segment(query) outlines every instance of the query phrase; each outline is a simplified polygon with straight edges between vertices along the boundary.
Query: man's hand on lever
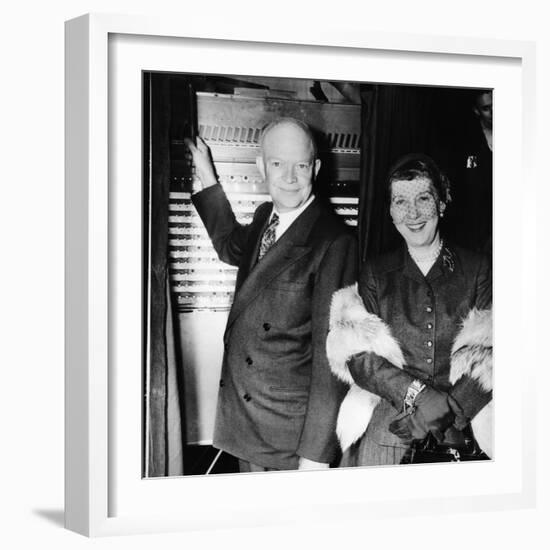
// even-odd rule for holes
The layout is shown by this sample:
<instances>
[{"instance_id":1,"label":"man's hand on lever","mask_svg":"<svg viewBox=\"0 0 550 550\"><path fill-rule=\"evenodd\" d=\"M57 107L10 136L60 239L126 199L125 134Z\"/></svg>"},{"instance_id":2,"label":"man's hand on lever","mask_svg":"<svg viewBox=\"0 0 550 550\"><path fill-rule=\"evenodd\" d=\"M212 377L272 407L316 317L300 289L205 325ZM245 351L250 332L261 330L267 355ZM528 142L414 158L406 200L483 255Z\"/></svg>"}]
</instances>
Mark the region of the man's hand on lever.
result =
<instances>
[{"instance_id":1,"label":"man's hand on lever","mask_svg":"<svg viewBox=\"0 0 550 550\"><path fill-rule=\"evenodd\" d=\"M196 172L196 174L204 188L212 186L218 183L214 167L209 148L201 137L197 136L195 145L190 138L187 138L183 141L191 153Z\"/></svg>"}]
</instances>

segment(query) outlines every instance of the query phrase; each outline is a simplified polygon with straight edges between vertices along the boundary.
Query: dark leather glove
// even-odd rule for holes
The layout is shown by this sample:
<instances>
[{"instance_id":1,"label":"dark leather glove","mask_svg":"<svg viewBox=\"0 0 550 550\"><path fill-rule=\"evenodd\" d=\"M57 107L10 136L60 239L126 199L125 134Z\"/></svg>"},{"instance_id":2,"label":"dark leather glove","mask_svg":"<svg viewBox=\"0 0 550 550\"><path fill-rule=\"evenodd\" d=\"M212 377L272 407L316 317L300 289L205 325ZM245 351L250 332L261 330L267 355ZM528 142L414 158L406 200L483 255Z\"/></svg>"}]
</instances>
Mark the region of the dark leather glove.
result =
<instances>
[{"instance_id":1,"label":"dark leather glove","mask_svg":"<svg viewBox=\"0 0 550 550\"><path fill-rule=\"evenodd\" d=\"M405 441L410 442L414 440L423 440L430 432L440 444L444 439L444 435L446 431L453 423L455 419L455 414L449 402L448 394L427 386L417 396L414 403L415 408L412 414L405 415L393 421L389 427L390 431Z\"/></svg>"},{"instance_id":2,"label":"dark leather glove","mask_svg":"<svg viewBox=\"0 0 550 550\"><path fill-rule=\"evenodd\" d=\"M449 391L449 396L452 401L450 403L456 415L455 427L461 431L492 398L492 391L484 389L478 381L464 374Z\"/></svg>"},{"instance_id":3,"label":"dark leather glove","mask_svg":"<svg viewBox=\"0 0 550 550\"><path fill-rule=\"evenodd\" d=\"M394 365L382 357L372 352L363 352L351 356L346 363L351 375L358 386L384 398L392 403L394 407L398 410L402 409L402 404L408 388L415 378L400 368Z\"/></svg>"},{"instance_id":4,"label":"dark leather glove","mask_svg":"<svg viewBox=\"0 0 550 550\"><path fill-rule=\"evenodd\" d=\"M466 447L466 439L465 435L463 431L459 430L453 425L445 431L443 444L449 446L460 449Z\"/></svg>"}]
</instances>

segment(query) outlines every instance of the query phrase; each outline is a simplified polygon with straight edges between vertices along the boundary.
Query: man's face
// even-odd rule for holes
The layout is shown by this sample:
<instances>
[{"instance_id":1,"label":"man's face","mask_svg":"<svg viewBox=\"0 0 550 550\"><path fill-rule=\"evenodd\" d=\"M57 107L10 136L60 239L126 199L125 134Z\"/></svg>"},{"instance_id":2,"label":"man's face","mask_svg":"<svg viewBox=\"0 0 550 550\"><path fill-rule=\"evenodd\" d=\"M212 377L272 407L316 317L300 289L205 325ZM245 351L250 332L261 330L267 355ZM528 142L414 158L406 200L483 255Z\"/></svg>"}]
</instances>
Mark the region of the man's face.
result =
<instances>
[{"instance_id":1,"label":"man's face","mask_svg":"<svg viewBox=\"0 0 550 550\"><path fill-rule=\"evenodd\" d=\"M491 92L487 92L479 95L476 99L474 110L475 114L479 117L481 124L484 128L488 130L492 130L492 105L493 105Z\"/></svg>"},{"instance_id":2,"label":"man's face","mask_svg":"<svg viewBox=\"0 0 550 550\"><path fill-rule=\"evenodd\" d=\"M291 211L300 207L308 200L311 194L313 181L320 167L320 160L313 158L313 147L308 135L300 128L290 123L282 123L270 130L264 137L262 156L257 158L257 166L266 182L275 207L281 213Z\"/></svg>"},{"instance_id":3,"label":"man's face","mask_svg":"<svg viewBox=\"0 0 550 550\"><path fill-rule=\"evenodd\" d=\"M437 233L439 214L445 209L445 204L438 200L436 192L430 180L425 177L420 177L413 180L399 180L392 182L390 213L396 228L403 237L409 247L418 247L429 246L434 240Z\"/></svg>"}]
</instances>

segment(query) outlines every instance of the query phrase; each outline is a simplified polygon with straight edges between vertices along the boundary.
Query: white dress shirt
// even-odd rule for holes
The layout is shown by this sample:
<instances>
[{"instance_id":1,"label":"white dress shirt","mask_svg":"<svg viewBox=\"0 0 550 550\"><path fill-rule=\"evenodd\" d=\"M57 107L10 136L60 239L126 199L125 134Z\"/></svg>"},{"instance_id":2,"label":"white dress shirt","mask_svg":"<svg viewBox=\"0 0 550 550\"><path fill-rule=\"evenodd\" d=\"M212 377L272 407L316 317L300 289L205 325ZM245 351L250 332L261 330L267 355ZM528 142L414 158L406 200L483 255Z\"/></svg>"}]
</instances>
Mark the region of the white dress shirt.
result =
<instances>
[{"instance_id":1,"label":"white dress shirt","mask_svg":"<svg viewBox=\"0 0 550 550\"><path fill-rule=\"evenodd\" d=\"M279 223L276 228L275 233L275 241L277 241L297 218L314 200L315 196L312 194L306 202L298 208L287 212L282 213L276 210L275 205L269 219L270 222L274 212L276 212L279 218Z\"/></svg>"}]
</instances>

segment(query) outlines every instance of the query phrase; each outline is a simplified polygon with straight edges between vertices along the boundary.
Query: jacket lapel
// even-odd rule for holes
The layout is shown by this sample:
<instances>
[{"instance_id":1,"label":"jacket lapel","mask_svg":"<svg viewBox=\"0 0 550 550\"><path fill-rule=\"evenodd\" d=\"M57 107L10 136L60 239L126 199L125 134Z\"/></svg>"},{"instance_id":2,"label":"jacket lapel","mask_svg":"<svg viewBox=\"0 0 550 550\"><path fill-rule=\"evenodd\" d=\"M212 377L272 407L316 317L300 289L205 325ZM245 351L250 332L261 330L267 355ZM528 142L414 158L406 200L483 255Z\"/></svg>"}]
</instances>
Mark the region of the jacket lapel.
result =
<instances>
[{"instance_id":1,"label":"jacket lapel","mask_svg":"<svg viewBox=\"0 0 550 550\"><path fill-rule=\"evenodd\" d=\"M462 272L461 266L458 263L456 255L450 247L444 245L442 252L437 259L425 277L423 275L419 268L411 257L407 250L406 246L403 247L403 275L420 283L427 283L431 284L438 280L440 277L445 276L452 279L454 271Z\"/></svg>"},{"instance_id":2,"label":"jacket lapel","mask_svg":"<svg viewBox=\"0 0 550 550\"><path fill-rule=\"evenodd\" d=\"M258 256L261 239L266 228L273 208L271 207L265 209L261 216L257 221L249 237L248 245L240 265L236 282L236 294L238 295L241 287L254 267Z\"/></svg>"},{"instance_id":3,"label":"jacket lapel","mask_svg":"<svg viewBox=\"0 0 550 550\"><path fill-rule=\"evenodd\" d=\"M425 283L425 280L424 276L417 265L411 257L405 245L402 249L403 275L419 283Z\"/></svg>"},{"instance_id":4,"label":"jacket lapel","mask_svg":"<svg viewBox=\"0 0 550 550\"><path fill-rule=\"evenodd\" d=\"M228 328L248 305L257 297L260 292L292 264L312 250L308 242L312 228L320 213L319 203L315 199L310 206L300 215L276 242L260 262L256 262L261 239L267 220L262 226L256 238L256 242L249 247L250 255L246 260L247 275L242 282L235 296L233 305L230 312L227 325Z\"/></svg>"},{"instance_id":5,"label":"jacket lapel","mask_svg":"<svg viewBox=\"0 0 550 550\"><path fill-rule=\"evenodd\" d=\"M430 271L428 273L426 279L431 285L441 277L445 277L445 285L460 287L460 277L458 278L454 275L457 273L461 275L463 271L456 255L450 246L444 245L442 252Z\"/></svg>"}]
</instances>

